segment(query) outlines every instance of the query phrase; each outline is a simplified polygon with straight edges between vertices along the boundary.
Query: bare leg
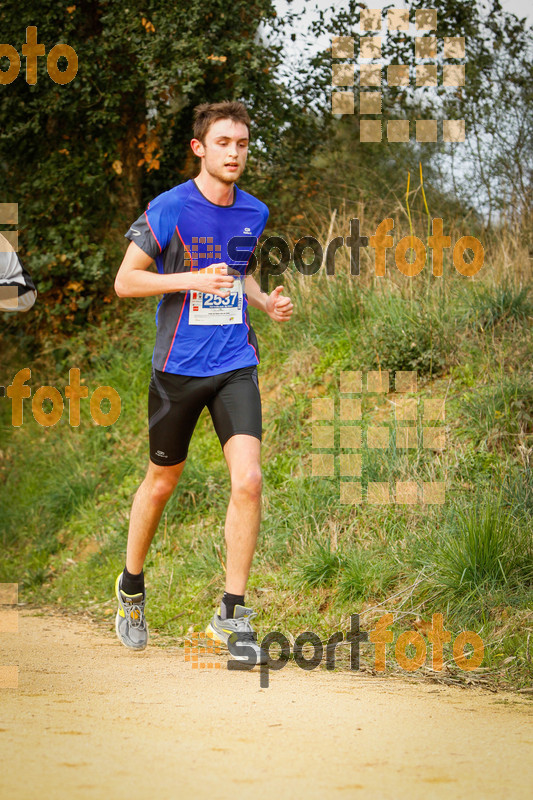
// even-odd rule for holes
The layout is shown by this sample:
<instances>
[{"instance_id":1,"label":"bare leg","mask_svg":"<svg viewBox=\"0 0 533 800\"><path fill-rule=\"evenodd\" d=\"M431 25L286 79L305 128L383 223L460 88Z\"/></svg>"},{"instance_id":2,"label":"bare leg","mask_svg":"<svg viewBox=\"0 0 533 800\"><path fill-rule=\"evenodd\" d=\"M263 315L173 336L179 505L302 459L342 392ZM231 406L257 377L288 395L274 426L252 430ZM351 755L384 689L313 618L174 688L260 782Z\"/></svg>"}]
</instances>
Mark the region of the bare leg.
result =
<instances>
[{"instance_id":1,"label":"bare leg","mask_svg":"<svg viewBox=\"0 0 533 800\"><path fill-rule=\"evenodd\" d=\"M174 466L159 466L150 461L147 473L135 496L131 510L127 549L126 565L129 572L135 575L141 571L151 542L153 538L165 506L176 486L185 466L185 460Z\"/></svg>"},{"instance_id":2,"label":"bare leg","mask_svg":"<svg viewBox=\"0 0 533 800\"><path fill-rule=\"evenodd\" d=\"M242 434L236 434L227 441L224 447L224 453L230 473L231 481L231 495L228 507L225 525L225 535L227 548L226 567L226 592L239 595L244 594L258 535L261 511L261 488L262 484L260 460L261 441L254 436Z\"/></svg>"}]
</instances>

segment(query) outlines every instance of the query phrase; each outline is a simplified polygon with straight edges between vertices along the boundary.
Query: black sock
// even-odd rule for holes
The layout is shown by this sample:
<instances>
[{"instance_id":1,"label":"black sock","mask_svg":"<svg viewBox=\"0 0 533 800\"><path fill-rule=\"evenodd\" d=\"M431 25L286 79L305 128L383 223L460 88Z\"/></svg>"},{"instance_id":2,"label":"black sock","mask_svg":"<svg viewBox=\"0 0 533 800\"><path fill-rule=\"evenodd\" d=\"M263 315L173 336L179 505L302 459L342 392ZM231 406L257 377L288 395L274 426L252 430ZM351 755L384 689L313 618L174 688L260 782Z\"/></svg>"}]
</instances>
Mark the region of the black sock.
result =
<instances>
[{"instance_id":1,"label":"black sock","mask_svg":"<svg viewBox=\"0 0 533 800\"><path fill-rule=\"evenodd\" d=\"M220 615L221 619L228 619L233 618L235 605L244 605L244 595L237 595L225 592L220 605Z\"/></svg>"},{"instance_id":2,"label":"black sock","mask_svg":"<svg viewBox=\"0 0 533 800\"><path fill-rule=\"evenodd\" d=\"M137 574L133 574L128 571L126 565L122 574L121 587L124 592L129 595L144 593L145 589L144 580L144 575L143 570Z\"/></svg>"}]
</instances>

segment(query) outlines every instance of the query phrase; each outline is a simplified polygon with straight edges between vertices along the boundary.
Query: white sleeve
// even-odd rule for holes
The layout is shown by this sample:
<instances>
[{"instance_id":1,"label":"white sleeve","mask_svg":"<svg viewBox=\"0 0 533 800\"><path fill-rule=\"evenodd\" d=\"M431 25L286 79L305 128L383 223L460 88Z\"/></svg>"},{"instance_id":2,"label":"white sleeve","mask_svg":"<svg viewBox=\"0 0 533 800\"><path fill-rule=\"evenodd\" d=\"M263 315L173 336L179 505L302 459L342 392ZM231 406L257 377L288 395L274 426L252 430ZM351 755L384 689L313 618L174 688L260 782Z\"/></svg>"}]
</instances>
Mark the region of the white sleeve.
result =
<instances>
[{"instance_id":1,"label":"white sleeve","mask_svg":"<svg viewBox=\"0 0 533 800\"><path fill-rule=\"evenodd\" d=\"M37 295L33 282L29 274L22 265L16 253L5 237L0 232L0 311L20 311L24 312L30 309L35 302Z\"/></svg>"}]
</instances>

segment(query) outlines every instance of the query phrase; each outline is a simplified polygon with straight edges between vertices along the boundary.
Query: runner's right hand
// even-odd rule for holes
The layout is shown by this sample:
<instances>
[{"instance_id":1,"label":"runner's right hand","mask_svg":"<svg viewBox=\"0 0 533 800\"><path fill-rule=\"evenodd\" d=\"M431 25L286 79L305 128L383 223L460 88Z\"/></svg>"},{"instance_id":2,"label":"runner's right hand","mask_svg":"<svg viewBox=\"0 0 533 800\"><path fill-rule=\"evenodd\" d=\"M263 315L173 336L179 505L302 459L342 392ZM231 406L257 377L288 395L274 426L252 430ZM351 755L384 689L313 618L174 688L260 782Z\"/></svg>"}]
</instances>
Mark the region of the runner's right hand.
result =
<instances>
[{"instance_id":1,"label":"runner's right hand","mask_svg":"<svg viewBox=\"0 0 533 800\"><path fill-rule=\"evenodd\" d=\"M228 297L235 278L228 272L229 268L225 261L217 264L213 264L200 270L193 270L192 275L191 288L200 291L217 295L223 297Z\"/></svg>"}]
</instances>

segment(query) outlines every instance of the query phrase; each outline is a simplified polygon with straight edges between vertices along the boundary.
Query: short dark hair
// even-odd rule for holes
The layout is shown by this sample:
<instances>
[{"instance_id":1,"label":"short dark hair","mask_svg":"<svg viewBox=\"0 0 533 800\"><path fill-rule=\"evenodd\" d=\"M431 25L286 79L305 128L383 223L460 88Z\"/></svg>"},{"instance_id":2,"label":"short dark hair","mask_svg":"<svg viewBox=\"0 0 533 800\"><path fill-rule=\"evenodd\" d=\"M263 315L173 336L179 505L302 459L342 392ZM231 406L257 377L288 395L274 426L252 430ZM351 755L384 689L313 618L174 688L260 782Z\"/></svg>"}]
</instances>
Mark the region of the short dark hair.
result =
<instances>
[{"instance_id":1,"label":"short dark hair","mask_svg":"<svg viewBox=\"0 0 533 800\"><path fill-rule=\"evenodd\" d=\"M213 123L221 119L228 119L245 124L250 134L250 118L244 104L238 101L224 101L215 103L203 103L197 106L194 110L194 114L193 133L195 138L204 143L206 134Z\"/></svg>"}]
</instances>

